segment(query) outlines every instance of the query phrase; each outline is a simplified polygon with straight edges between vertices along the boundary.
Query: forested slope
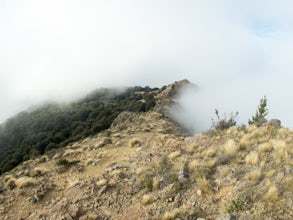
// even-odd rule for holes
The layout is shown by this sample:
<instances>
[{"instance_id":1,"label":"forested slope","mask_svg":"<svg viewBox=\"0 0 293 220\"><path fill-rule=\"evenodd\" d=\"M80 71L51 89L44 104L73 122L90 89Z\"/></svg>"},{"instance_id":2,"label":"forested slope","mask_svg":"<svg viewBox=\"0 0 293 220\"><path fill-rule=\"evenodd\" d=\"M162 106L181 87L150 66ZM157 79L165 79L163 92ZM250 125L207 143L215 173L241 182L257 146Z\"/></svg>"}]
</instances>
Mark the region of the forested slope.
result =
<instances>
[{"instance_id":1,"label":"forested slope","mask_svg":"<svg viewBox=\"0 0 293 220\"><path fill-rule=\"evenodd\" d=\"M109 127L118 114L124 111L132 111L136 112L147 111L155 105L155 100L153 94L157 89L152 89L148 87L133 87L127 89L122 92L118 90L106 89L101 89L96 91L82 99L73 103L65 105L55 104L48 104L29 112L22 112L15 117L10 119L0 127L0 174L9 170L16 166L23 161L35 157L53 149L63 147L70 143L95 134Z\"/></svg>"}]
</instances>

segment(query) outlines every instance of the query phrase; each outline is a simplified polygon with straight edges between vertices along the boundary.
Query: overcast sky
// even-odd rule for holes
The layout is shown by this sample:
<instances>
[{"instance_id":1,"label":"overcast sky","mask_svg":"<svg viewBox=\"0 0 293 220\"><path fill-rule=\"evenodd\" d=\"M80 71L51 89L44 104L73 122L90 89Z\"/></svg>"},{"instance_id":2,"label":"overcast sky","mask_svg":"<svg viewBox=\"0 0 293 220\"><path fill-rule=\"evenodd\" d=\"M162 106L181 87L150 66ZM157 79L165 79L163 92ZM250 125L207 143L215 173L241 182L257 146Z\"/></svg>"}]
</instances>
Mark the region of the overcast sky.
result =
<instances>
[{"instance_id":1,"label":"overcast sky","mask_svg":"<svg viewBox=\"0 0 293 220\"><path fill-rule=\"evenodd\" d=\"M238 1L228 0L154 0L109 0L105 1L93 0L82 1L78 0L0 0L0 122L20 111L32 105L48 100L71 100L99 87L140 85L161 86L186 78L202 88L198 94L186 94L179 100L182 105L182 111L178 118L190 121L201 129L207 128L216 107L221 112L239 111L239 121L243 123L254 113L261 97L267 95L271 118L280 118L285 126L293 127L293 103L290 99L293 92L293 12L293 1L253 0Z\"/></svg>"}]
</instances>

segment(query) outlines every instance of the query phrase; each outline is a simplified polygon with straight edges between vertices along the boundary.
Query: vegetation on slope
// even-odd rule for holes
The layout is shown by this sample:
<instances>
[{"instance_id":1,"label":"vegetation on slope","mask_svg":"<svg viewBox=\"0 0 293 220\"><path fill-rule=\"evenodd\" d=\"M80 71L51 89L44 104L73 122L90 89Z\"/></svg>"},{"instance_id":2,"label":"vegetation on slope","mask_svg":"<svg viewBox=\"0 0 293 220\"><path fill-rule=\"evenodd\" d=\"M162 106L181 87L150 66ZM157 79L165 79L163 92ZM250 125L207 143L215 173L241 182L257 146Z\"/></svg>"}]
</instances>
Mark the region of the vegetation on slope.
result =
<instances>
[{"instance_id":1,"label":"vegetation on slope","mask_svg":"<svg viewBox=\"0 0 293 220\"><path fill-rule=\"evenodd\" d=\"M81 100L66 106L54 104L49 104L30 112L22 112L15 117L7 121L0 129L0 174L13 168L23 161L41 155L50 150L66 146L67 144L97 133L108 128L120 112L125 111L143 112L147 111L155 105L155 100L152 93L156 89L137 87L132 87L123 92L115 91L108 89L101 89L87 96Z\"/></svg>"},{"instance_id":2,"label":"vegetation on slope","mask_svg":"<svg viewBox=\"0 0 293 220\"><path fill-rule=\"evenodd\" d=\"M161 161L142 166L144 171L139 171L139 183L145 193L141 198L142 204L147 205L154 204L154 208L167 201L171 204L175 201L180 199L181 204L178 209L171 206L160 209L165 211L161 219L174 219L178 218L187 219L192 216L210 219L215 219L219 213L230 213L229 218L218 218L222 219L233 219L232 216L243 217L243 219L292 219L292 196L293 192L292 183L292 154L292 142L293 132L286 128L266 124L260 128L255 125L243 127L233 126L227 129L212 133L208 132L185 139L185 144L181 144L181 148L177 147L169 154L161 156Z\"/></svg>"}]
</instances>

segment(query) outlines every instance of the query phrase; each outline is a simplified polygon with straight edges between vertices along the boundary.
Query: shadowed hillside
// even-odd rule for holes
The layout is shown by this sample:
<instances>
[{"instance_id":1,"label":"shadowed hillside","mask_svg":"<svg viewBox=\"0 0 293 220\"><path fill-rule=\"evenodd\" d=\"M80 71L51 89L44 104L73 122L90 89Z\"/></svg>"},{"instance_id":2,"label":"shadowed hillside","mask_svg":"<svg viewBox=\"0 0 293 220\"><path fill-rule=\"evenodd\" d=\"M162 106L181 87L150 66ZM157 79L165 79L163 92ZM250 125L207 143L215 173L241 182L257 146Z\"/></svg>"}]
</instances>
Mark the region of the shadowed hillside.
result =
<instances>
[{"instance_id":1,"label":"shadowed hillside","mask_svg":"<svg viewBox=\"0 0 293 220\"><path fill-rule=\"evenodd\" d=\"M53 149L63 147L70 143L95 134L108 128L119 113L123 111L144 112L149 110L156 105L153 94L157 89L151 89L148 87L133 87L122 91L110 89L101 89L96 91L77 102L64 106L65 105L50 104L36 109L30 112L22 112L15 117L7 121L0 129L0 173L10 170L21 162L43 154Z\"/></svg>"}]
</instances>

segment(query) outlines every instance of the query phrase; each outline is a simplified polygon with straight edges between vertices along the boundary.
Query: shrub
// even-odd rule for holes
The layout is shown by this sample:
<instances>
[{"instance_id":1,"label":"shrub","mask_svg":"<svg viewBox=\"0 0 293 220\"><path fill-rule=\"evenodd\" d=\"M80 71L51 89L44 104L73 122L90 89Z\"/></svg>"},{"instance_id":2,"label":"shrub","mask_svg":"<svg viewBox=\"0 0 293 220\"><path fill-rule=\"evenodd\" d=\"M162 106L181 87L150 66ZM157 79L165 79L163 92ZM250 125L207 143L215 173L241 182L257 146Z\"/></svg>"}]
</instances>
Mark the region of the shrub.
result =
<instances>
[{"instance_id":1,"label":"shrub","mask_svg":"<svg viewBox=\"0 0 293 220\"><path fill-rule=\"evenodd\" d=\"M241 195L243 196L239 196L234 199L231 200L227 202L226 207L227 212L231 213L234 212L243 211L247 210L250 206L251 201L248 197Z\"/></svg>"},{"instance_id":2,"label":"shrub","mask_svg":"<svg viewBox=\"0 0 293 220\"><path fill-rule=\"evenodd\" d=\"M153 189L153 180L154 176L150 174L146 174L143 178L142 183L143 187L146 188L150 193Z\"/></svg>"},{"instance_id":3,"label":"shrub","mask_svg":"<svg viewBox=\"0 0 293 220\"><path fill-rule=\"evenodd\" d=\"M217 121L216 122L213 118L212 121L212 129L217 130L225 130L231 127L236 125L236 117L238 116L238 112L234 113L230 113L230 115L228 118L226 114L225 113L222 119L219 115L219 111L216 109L215 108L215 112L217 119Z\"/></svg>"}]
</instances>

